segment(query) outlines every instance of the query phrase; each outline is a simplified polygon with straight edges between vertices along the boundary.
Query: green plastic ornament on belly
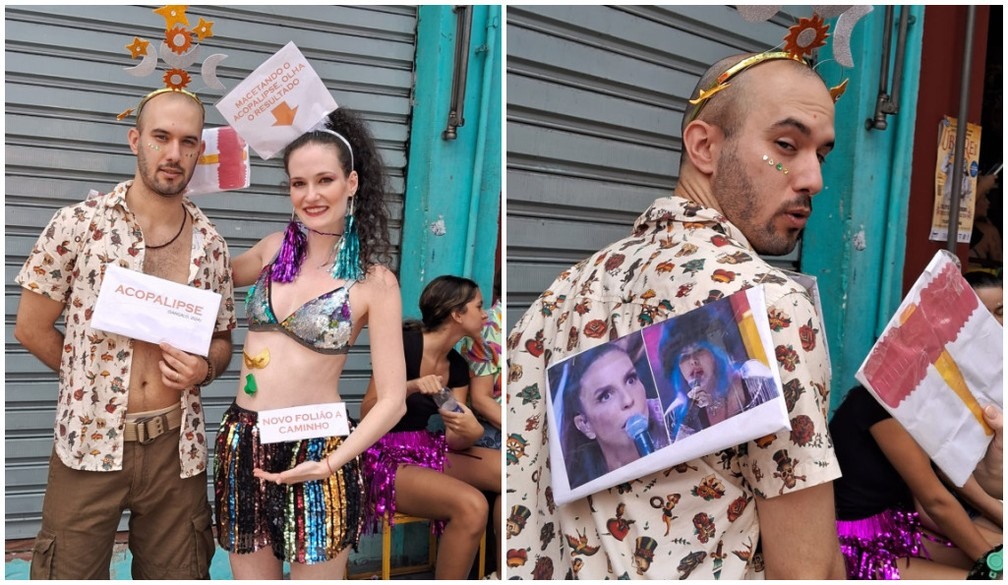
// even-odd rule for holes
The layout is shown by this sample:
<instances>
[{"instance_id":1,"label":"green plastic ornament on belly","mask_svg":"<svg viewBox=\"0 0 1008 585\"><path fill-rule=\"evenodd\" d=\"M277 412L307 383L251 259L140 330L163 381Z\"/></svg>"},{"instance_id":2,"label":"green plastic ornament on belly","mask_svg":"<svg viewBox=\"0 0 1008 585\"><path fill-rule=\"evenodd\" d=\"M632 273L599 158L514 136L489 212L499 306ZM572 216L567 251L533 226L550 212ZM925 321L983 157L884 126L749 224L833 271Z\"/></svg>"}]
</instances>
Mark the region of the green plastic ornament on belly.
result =
<instances>
[{"instance_id":1,"label":"green plastic ornament on belly","mask_svg":"<svg viewBox=\"0 0 1008 585\"><path fill-rule=\"evenodd\" d=\"M253 374L249 373L246 377L246 383L243 389L246 394L252 396L257 392L258 388Z\"/></svg>"}]
</instances>

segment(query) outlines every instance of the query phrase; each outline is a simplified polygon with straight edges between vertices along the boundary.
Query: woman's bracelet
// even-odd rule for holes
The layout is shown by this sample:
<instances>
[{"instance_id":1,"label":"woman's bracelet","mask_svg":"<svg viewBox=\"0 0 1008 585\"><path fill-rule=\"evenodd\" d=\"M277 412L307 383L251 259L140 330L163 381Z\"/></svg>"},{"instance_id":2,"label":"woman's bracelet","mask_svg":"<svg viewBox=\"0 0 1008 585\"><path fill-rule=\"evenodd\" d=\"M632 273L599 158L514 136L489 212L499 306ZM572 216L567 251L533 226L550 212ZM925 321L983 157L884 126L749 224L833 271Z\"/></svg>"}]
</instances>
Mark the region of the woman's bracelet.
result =
<instances>
[{"instance_id":1,"label":"woman's bracelet","mask_svg":"<svg viewBox=\"0 0 1008 585\"><path fill-rule=\"evenodd\" d=\"M330 459L327 455L325 459L327 467L330 472L330 475L335 475L336 473L333 469L331 464Z\"/></svg>"}]
</instances>

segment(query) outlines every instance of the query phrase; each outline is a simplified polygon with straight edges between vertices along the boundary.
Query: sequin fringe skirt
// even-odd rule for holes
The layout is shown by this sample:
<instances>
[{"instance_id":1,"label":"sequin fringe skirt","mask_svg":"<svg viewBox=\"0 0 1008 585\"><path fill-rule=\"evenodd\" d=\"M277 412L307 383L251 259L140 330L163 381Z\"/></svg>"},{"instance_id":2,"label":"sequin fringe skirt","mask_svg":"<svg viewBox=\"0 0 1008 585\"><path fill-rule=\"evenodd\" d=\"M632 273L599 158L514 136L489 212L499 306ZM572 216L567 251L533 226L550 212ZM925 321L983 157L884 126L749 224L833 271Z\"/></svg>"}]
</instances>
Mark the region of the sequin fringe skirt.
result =
<instances>
[{"instance_id":1,"label":"sequin fringe skirt","mask_svg":"<svg viewBox=\"0 0 1008 585\"><path fill-rule=\"evenodd\" d=\"M836 522L841 549L846 561L847 577L851 579L896 580L900 579L900 574L897 564L899 558L919 557L926 554L922 544L922 536L923 532L918 514L914 512L890 509L864 519L847 521L837 520Z\"/></svg>"},{"instance_id":2,"label":"sequin fringe skirt","mask_svg":"<svg viewBox=\"0 0 1008 585\"><path fill-rule=\"evenodd\" d=\"M394 524L395 504L395 478L398 467L405 464L418 466L443 472L447 453L447 444L444 434L422 430L392 432L388 433L364 453L364 469L370 483L367 496L367 507L370 516L365 529L375 533L380 530L382 517L388 517L390 525ZM435 534L441 534L444 527L444 521L431 521L431 527Z\"/></svg>"},{"instance_id":3,"label":"sequin fringe skirt","mask_svg":"<svg viewBox=\"0 0 1008 585\"><path fill-rule=\"evenodd\" d=\"M233 553L251 553L270 546L278 559L305 564L314 564L330 560L347 547L357 548L364 522L362 499L365 492L359 457L350 461L329 478L290 485L280 485L255 478L252 470L257 467L272 472L285 471L304 461L319 461L342 443L343 437L329 437L260 445L256 413L232 404L223 416L216 442L214 482L215 488L215 512L218 540L222 548Z\"/></svg>"}]
</instances>

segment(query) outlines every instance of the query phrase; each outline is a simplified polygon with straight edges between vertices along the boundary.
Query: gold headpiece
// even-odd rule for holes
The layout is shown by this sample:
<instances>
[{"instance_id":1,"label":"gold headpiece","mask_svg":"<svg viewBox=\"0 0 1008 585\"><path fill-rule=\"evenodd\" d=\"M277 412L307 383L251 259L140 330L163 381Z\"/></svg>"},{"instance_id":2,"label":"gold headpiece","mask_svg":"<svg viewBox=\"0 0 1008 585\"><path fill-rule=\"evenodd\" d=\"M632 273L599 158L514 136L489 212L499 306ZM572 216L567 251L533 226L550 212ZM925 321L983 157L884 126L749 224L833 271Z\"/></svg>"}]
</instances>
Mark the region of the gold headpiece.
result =
<instances>
[{"instance_id":1,"label":"gold headpiece","mask_svg":"<svg viewBox=\"0 0 1008 585\"><path fill-rule=\"evenodd\" d=\"M695 107L689 117L687 123L694 120L712 96L730 86L730 80L744 71L759 64L776 60L791 60L806 64L802 58L786 52L767 52L746 57L719 75L708 89L701 89L697 97L688 101Z\"/></svg>"},{"instance_id":2,"label":"gold headpiece","mask_svg":"<svg viewBox=\"0 0 1008 585\"><path fill-rule=\"evenodd\" d=\"M837 30L841 30L834 39L834 54L840 64L849 67L853 66L849 48L850 32L857 20L869 12L872 8L863 6L830 8L817 6L816 11L811 18L800 18L797 23L788 29L788 33L784 38L784 50L761 53L744 58L718 76L710 87L701 89L697 97L688 101L694 107L687 119L687 123L695 120L711 97L730 86L729 80L750 68L769 61L789 59L810 66L807 60L819 48L825 45L829 34L829 25L825 24L824 17L840 16ZM754 22L767 20L777 13L779 7L739 6L738 10L747 21ZM847 88L848 80L844 79L841 83L828 89L834 102L838 101ZM841 45L838 52L837 44Z\"/></svg>"},{"instance_id":3,"label":"gold headpiece","mask_svg":"<svg viewBox=\"0 0 1008 585\"><path fill-rule=\"evenodd\" d=\"M181 93L191 98L203 108L203 103L196 94L186 90L192 79L186 69L199 60L200 44L194 43L194 39L199 42L213 35L213 22L204 20L201 16L196 25L190 30L185 5L167 5L152 11L165 19L165 35L157 51L152 48L150 42L135 36L133 42L125 46L130 53L133 59L144 58L138 66L124 68L127 73L139 77L144 77L152 74L158 65L158 56L165 65L163 80L165 87L153 91L144 96L135 110L139 114L145 104L155 96L172 91ZM201 76L208 88L222 90L226 88L217 78L216 68L227 55L221 54L207 56L202 63ZM134 108L129 108L116 117L121 120L133 113Z\"/></svg>"}]
</instances>

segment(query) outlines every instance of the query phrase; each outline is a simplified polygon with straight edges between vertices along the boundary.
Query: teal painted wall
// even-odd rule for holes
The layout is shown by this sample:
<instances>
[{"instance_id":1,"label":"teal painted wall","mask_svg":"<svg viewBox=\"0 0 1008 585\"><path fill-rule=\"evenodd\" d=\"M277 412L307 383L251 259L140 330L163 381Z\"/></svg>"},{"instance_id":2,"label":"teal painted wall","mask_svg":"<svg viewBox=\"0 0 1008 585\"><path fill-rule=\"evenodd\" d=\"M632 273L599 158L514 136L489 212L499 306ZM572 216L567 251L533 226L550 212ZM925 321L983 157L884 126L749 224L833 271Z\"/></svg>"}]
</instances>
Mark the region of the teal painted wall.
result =
<instances>
[{"instance_id":1,"label":"teal painted wall","mask_svg":"<svg viewBox=\"0 0 1008 585\"><path fill-rule=\"evenodd\" d=\"M873 117L878 93L885 6L877 6L856 25L851 41L854 69L841 69L835 62L825 61L819 70L830 87L846 77L850 80L846 93L836 104L836 144L823 169L825 190L813 199L814 212L806 230L801 263L802 271L818 277L832 363L831 406L834 410L856 382L855 373L900 302L915 121L923 27L923 6L907 6L912 17L904 57L903 81L898 114L889 116L887 130L865 130L865 120ZM892 54L894 59L899 13L897 9L892 30ZM830 56L833 42L823 54Z\"/></svg>"},{"instance_id":2,"label":"teal painted wall","mask_svg":"<svg viewBox=\"0 0 1008 585\"><path fill-rule=\"evenodd\" d=\"M450 6L420 6L418 14L417 49L415 63L414 102L409 141L399 276L404 318L419 318L418 299L425 285L441 274L452 274L472 278L481 286L487 307L491 299L501 206L501 69L501 15L499 6L473 6L463 126L458 127L456 140L442 139L450 110L456 34L456 15ZM393 533L393 545L404 557L393 559L392 567L417 564L403 559L426 558L428 543L424 532L407 535L397 526ZM360 552L351 556L351 574L380 568L380 548L362 543ZM417 524L423 531L427 530L426 524Z\"/></svg>"},{"instance_id":3,"label":"teal painted wall","mask_svg":"<svg viewBox=\"0 0 1008 585\"><path fill-rule=\"evenodd\" d=\"M440 274L452 274L471 278L479 283L488 306L492 292L501 198L501 14L499 6L474 6L464 110L464 124L458 128L456 140L443 140L442 134L446 127L450 106L457 17L450 6L421 6L419 10L414 106L407 171L402 252L400 271L404 316L418 317L417 300L425 285Z\"/></svg>"}]
</instances>

